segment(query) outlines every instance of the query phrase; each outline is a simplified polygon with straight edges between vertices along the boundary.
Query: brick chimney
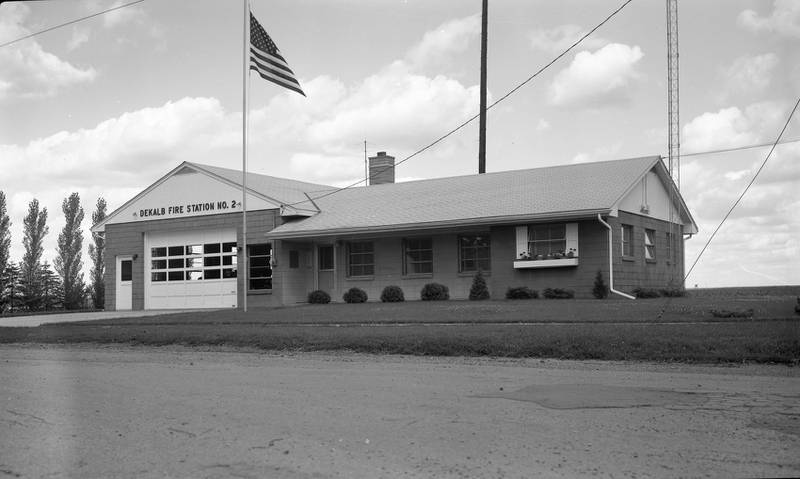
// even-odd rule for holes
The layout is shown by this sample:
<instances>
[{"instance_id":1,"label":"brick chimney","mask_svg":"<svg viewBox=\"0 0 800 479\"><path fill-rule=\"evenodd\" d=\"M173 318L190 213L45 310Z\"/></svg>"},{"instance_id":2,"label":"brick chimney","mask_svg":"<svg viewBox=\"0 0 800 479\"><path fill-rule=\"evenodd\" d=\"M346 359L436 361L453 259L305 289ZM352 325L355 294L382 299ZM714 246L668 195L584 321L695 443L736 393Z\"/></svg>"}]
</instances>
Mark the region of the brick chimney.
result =
<instances>
[{"instance_id":1,"label":"brick chimney","mask_svg":"<svg viewBox=\"0 0 800 479\"><path fill-rule=\"evenodd\" d=\"M371 157L369 159L369 165L370 185L375 185L395 182L395 157L387 155L385 151L377 152L377 156Z\"/></svg>"}]
</instances>

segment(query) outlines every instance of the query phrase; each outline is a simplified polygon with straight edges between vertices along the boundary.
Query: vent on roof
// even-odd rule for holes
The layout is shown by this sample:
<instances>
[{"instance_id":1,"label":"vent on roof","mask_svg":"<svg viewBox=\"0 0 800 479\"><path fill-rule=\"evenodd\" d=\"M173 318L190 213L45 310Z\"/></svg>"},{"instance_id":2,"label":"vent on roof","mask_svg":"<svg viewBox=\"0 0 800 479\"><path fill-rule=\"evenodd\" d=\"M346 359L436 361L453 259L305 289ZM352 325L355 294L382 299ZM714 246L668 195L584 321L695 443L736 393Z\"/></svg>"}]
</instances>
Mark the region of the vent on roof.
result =
<instances>
[{"instance_id":1,"label":"vent on roof","mask_svg":"<svg viewBox=\"0 0 800 479\"><path fill-rule=\"evenodd\" d=\"M377 156L371 157L369 159L369 185L375 185L395 182L395 157L387 155L385 151L377 152Z\"/></svg>"}]
</instances>

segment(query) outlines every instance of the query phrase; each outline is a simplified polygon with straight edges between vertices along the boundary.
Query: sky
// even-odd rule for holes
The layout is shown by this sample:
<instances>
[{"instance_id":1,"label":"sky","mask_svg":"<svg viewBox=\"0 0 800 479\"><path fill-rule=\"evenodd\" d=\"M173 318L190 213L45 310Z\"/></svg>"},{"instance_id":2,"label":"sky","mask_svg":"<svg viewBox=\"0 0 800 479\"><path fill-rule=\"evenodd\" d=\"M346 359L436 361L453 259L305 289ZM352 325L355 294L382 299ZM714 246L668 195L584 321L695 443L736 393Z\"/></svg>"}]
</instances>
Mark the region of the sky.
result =
<instances>
[{"instance_id":1,"label":"sky","mask_svg":"<svg viewBox=\"0 0 800 479\"><path fill-rule=\"evenodd\" d=\"M60 204L72 192L79 192L85 212L84 264L88 273L89 222L98 197L106 198L110 213L185 160L241 170L243 1L150 0L0 47L0 189L5 193L12 224L12 260L19 261L24 253L22 225L30 201L36 197L49 213L44 259L52 261L64 219ZM250 75L249 171L342 187L364 177L364 141L369 155L384 151L400 160L432 142L478 112L480 72L480 0L251 0L252 10L293 68L307 98ZM487 168L488 172L667 154L667 66L665 1L635 0L580 45L489 111L487 125ZM681 152L687 154L774 142L800 94L800 2L793 0L696 0L679 2ZM780 144L739 206L727 220L686 281L687 287L713 287L800 284L800 141ZM488 22L488 87L490 103L519 85L621 5L624 0L505 0L490 2ZM686 270L767 156L769 147L689 156L681 159L681 191L701 231L686 242ZM123 4L116 0L49 0L0 3L0 43ZM398 181L477 173L477 120L434 147L397 167ZM800 113L790 122L783 139L800 139Z\"/></svg>"}]
</instances>

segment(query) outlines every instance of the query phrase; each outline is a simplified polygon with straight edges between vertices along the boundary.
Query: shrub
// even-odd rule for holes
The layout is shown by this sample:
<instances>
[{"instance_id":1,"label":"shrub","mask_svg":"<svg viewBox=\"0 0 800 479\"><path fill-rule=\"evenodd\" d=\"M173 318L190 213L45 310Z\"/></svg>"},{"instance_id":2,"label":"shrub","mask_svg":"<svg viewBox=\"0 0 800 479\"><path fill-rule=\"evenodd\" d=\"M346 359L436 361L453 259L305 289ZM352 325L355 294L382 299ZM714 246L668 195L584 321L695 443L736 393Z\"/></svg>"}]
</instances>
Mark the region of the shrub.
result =
<instances>
[{"instance_id":1,"label":"shrub","mask_svg":"<svg viewBox=\"0 0 800 479\"><path fill-rule=\"evenodd\" d=\"M404 302L404 294L402 289L398 286L394 285L390 285L385 287L382 292L380 298L382 302Z\"/></svg>"},{"instance_id":2,"label":"shrub","mask_svg":"<svg viewBox=\"0 0 800 479\"><path fill-rule=\"evenodd\" d=\"M574 291L566 289L558 288L546 288L543 292L544 298L549 299L570 299L574 298Z\"/></svg>"},{"instance_id":3,"label":"shrub","mask_svg":"<svg viewBox=\"0 0 800 479\"><path fill-rule=\"evenodd\" d=\"M636 287L632 292L635 297L640 299L657 298L661 296L661 294L658 290L649 288L644 288Z\"/></svg>"},{"instance_id":4,"label":"shrub","mask_svg":"<svg viewBox=\"0 0 800 479\"><path fill-rule=\"evenodd\" d=\"M428 283L422 288L421 293L421 299L426 301L441 300L449 300L449 290L447 286L437 283Z\"/></svg>"},{"instance_id":5,"label":"shrub","mask_svg":"<svg viewBox=\"0 0 800 479\"><path fill-rule=\"evenodd\" d=\"M356 287L353 287L346 291L343 296L343 300L347 303L363 303L367 301L368 297L366 292L361 289Z\"/></svg>"},{"instance_id":6,"label":"shrub","mask_svg":"<svg viewBox=\"0 0 800 479\"><path fill-rule=\"evenodd\" d=\"M321 290L316 290L308 293L308 302L312 304L325 304L329 303L331 299L330 295L326 292Z\"/></svg>"},{"instance_id":7,"label":"shrub","mask_svg":"<svg viewBox=\"0 0 800 479\"><path fill-rule=\"evenodd\" d=\"M684 297L688 295L684 287L668 287L663 289L659 290L660 296L669 297Z\"/></svg>"},{"instance_id":8,"label":"shrub","mask_svg":"<svg viewBox=\"0 0 800 479\"><path fill-rule=\"evenodd\" d=\"M469 300L485 300L490 298L490 294L488 289L484 278L481 271L478 271L473 278L472 285L469 294Z\"/></svg>"},{"instance_id":9,"label":"shrub","mask_svg":"<svg viewBox=\"0 0 800 479\"><path fill-rule=\"evenodd\" d=\"M538 292L529 288L525 286L520 287L508 288L505 295L506 299L533 299L538 298Z\"/></svg>"},{"instance_id":10,"label":"shrub","mask_svg":"<svg viewBox=\"0 0 800 479\"><path fill-rule=\"evenodd\" d=\"M594 286L592 292L593 296L598 299L604 299L608 297L609 293L609 287L605 283L601 270L598 270L594 280Z\"/></svg>"},{"instance_id":11,"label":"shrub","mask_svg":"<svg viewBox=\"0 0 800 479\"><path fill-rule=\"evenodd\" d=\"M738 310L734 311L722 309L721 310L713 309L710 311L713 317L720 318L751 318L754 313L754 309L742 310Z\"/></svg>"}]
</instances>

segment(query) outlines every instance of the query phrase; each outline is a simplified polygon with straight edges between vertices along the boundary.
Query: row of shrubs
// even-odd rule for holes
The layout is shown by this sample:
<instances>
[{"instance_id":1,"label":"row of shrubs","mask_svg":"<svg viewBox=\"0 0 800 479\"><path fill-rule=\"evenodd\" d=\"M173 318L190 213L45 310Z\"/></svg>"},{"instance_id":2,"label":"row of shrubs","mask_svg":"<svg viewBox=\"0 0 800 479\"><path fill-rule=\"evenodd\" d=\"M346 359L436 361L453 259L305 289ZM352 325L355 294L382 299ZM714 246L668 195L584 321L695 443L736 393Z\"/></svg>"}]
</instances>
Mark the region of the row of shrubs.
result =
<instances>
[{"instance_id":1,"label":"row of shrubs","mask_svg":"<svg viewBox=\"0 0 800 479\"><path fill-rule=\"evenodd\" d=\"M420 298L425 301L449 300L449 288L441 283L427 283L420 292ZM667 288L658 290L654 289L636 288L632 293L638 298L673 297L686 296L686 291L682 288ZM483 274L479 271L473 279L473 283L469 295L469 300L483 300L491 298ZM540 297L539 292L526 286L508 288L504 298L513 300L520 299L535 299ZM401 287L395 285L391 285L384 288L380 296L381 302L401 302L405 300L404 293ZM574 291L569 289L555 288L545 288L540 295L546 299L571 299L575 297ZM354 286L344 293L343 300L347 303L365 303L369 298L365 291ZM605 283L601 272L597 271L592 292L595 298L604 299L609 295L609 288ZM314 304L328 304L331 300L331 296L326 292L319 289L308 294L308 302Z\"/></svg>"},{"instance_id":2,"label":"row of shrubs","mask_svg":"<svg viewBox=\"0 0 800 479\"><path fill-rule=\"evenodd\" d=\"M405 300L403 290L398 286L391 285L384 288L380 298L382 302L401 302ZM343 294L343 300L348 303L363 303L368 300L368 296L365 291L357 287L353 287ZM320 290L315 290L308 294L308 302L314 304L326 304L331 301L331 297L327 292Z\"/></svg>"}]
</instances>

